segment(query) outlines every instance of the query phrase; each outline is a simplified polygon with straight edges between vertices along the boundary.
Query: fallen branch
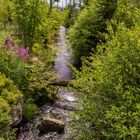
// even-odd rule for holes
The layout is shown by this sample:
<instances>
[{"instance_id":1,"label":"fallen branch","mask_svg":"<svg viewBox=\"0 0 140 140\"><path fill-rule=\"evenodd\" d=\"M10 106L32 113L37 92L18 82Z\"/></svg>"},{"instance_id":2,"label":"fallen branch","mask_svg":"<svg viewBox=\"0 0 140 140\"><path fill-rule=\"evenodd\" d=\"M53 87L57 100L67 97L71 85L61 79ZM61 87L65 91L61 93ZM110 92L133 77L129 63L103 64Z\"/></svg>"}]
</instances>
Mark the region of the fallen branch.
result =
<instances>
[{"instance_id":1,"label":"fallen branch","mask_svg":"<svg viewBox=\"0 0 140 140\"><path fill-rule=\"evenodd\" d=\"M67 85L71 82L68 80L64 81L52 81L48 84L50 85L59 86L63 86L64 87L69 86Z\"/></svg>"}]
</instances>

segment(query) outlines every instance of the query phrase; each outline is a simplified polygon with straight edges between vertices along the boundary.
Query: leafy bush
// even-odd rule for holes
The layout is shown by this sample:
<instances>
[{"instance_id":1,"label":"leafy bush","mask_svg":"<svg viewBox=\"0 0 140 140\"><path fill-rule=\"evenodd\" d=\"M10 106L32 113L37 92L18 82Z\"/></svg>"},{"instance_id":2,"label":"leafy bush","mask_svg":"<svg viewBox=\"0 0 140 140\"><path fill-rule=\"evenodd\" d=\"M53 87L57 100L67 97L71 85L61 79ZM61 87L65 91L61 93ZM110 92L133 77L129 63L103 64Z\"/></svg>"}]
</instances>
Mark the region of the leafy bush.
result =
<instances>
[{"instance_id":1,"label":"leafy bush","mask_svg":"<svg viewBox=\"0 0 140 140\"><path fill-rule=\"evenodd\" d=\"M89 60L85 60L82 68L80 72L76 71L76 78L73 82L74 89L79 93L81 100L82 109L77 110L72 124L74 137L76 139L82 139L87 140L91 139L100 140L102 139L107 140L122 140L120 139L133 140L140 139L140 93L139 95L140 89L140 44L139 40L140 34L140 27L136 26L130 29L126 28L124 24L119 24L115 33L112 28L113 27L109 27L109 35L105 36L107 43L100 46L99 45L97 54L89 58Z\"/></svg>"},{"instance_id":2,"label":"leafy bush","mask_svg":"<svg viewBox=\"0 0 140 140\"><path fill-rule=\"evenodd\" d=\"M116 9L115 13L113 17L116 21L117 19L118 24L119 22L123 22L127 25L126 26L130 28L130 27L135 25L135 23L139 24L140 22L140 17L139 19L140 11L140 2L139 4L138 0L118 0Z\"/></svg>"},{"instance_id":3,"label":"leafy bush","mask_svg":"<svg viewBox=\"0 0 140 140\"><path fill-rule=\"evenodd\" d=\"M33 103L25 103L23 107L23 116L28 120L29 120L33 119L34 115L34 114L37 110L38 109L37 105L36 105Z\"/></svg>"},{"instance_id":4,"label":"leafy bush","mask_svg":"<svg viewBox=\"0 0 140 140\"><path fill-rule=\"evenodd\" d=\"M7 135L9 135L11 130L10 129L11 124L13 123L12 118L10 115L11 112L15 107L19 101L22 97L22 95L16 86L14 86L12 81L6 78L4 75L0 74L0 137L7 137Z\"/></svg>"},{"instance_id":5,"label":"leafy bush","mask_svg":"<svg viewBox=\"0 0 140 140\"><path fill-rule=\"evenodd\" d=\"M30 76L29 83L27 91L27 97L29 98L33 98L34 101L40 105L44 104L45 103L50 100L55 100L56 98L56 87L51 86L50 87L49 82L53 76L51 75L54 74L50 71L52 70L51 66L43 64L39 62L32 64L32 74Z\"/></svg>"},{"instance_id":6,"label":"leafy bush","mask_svg":"<svg viewBox=\"0 0 140 140\"><path fill-rule=\"evenodd\" d=\"M10 23L8 22L12 22L11 16L12 12L13 6L12 2L9 0L1 0L0 3L1 7L0 14L0 23L3 23L5 27Z\"/></svg>"},{"instance_id":7,"label":"leafy bush","mask_svg":"<svg viewBox=\"0 0 140 140\"><path fill-rule=\"evenodd\" d=\"M54 50L49 47L46 49L40 46L35 46L37 47L34 47L32 52L34 56L33 57L30 63L22 62L21 59L17 58L15 54L11 54L13 53L3 49L3 50L0 51L0 72L4 73L6 76L7 77L13 80L16 85L23 91L26 99L29 97L30 99L30 97L34 99L34 101L38 101L41 98L45 100L45 101L49 99L55 99L55 94L54 92L55 90L56 89L48 85L49 80L52 78L53 72L52 72L54 61Z\"/></svg>"}]
</instances>

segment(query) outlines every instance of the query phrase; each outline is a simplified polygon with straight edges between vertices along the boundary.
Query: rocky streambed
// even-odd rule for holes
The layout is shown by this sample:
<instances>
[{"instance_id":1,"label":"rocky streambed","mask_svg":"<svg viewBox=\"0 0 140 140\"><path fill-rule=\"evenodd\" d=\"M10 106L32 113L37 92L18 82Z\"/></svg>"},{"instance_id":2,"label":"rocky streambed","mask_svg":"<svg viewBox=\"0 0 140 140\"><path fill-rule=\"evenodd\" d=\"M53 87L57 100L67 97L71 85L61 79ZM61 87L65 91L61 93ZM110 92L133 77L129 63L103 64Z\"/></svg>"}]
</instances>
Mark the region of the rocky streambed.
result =
<instances>
[{"instance_id":1,"label":"rocky streambed","mask_svg":"<svg viewBox=\"0 0 140 140\"><path fill-rule=\"evenodd\" d=\"M69 134L70 134L70 130L69 126L70 118L69 116L72 111L74 111L77 103L76 102L77 98L75 94L66 90L66 89L61 88L59 91L59 96L58 100L54 103L49 103L42 106L36 114L38 117L32 121L26 124L25 125L25 126L21 128L21 132L23 132L19 135L18 140L65 140L70 139Z\"/></svg>"},{"instance_id":2,"label":"rocky streambed","mask_svg":"<svg viewBox=\"0 0 140 140\"><path fill-rule=\"evenodd\" d=\"M75 109L77 105L77 98L75 94L71 92L65 87L66 88L62 87L58 89L58 99L53 103L46 103L45 105L41 106L39 110L36 114L36 118L30 122L29 122L22 127L20 129L20 133L21 132L18 137L17 140L69 140L70 138L69 133L70 135L69 121L70 123L70 113L75 110ZM69 66L71 57L70 53L68 49L69 46L67 41L65 39L66 31L65 27L61 26L60 31L57 48L58 46L58 51L56 55L56 60L54 68L55 68L55 72L59 80L63 81L64 80L70 80L72 75L71 70Z\"/></svg>"}]
</instances>

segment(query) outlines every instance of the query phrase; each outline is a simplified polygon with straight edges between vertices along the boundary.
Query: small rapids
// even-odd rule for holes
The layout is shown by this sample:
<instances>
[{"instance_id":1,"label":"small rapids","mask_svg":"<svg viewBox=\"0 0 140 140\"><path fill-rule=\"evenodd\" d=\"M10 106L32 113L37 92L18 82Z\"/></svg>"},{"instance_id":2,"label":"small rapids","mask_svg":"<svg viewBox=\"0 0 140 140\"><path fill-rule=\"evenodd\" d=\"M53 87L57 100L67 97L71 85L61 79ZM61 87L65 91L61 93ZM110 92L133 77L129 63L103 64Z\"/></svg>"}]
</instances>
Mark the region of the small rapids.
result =
<instances>
[{"instance_id":1,"label":"small rapids","mask_svg":"<svg viewBox=\"0 0 140 140\"><path fill-rule=\"evenodd\" d=\"M70 140L69 136L70 130L69 126L70 118L69 116L71 112L75 110L77 98L75 94L69 91L67 90L69 89L64 88L60 87L58 93L59 98L54 102L56 103L46 103L45 105L41 106L39 110L36 114L37 117L20 128L20 133L17 139L18 140ZM61 25L60 30L59 37L57 46L58 50L56 57L55 65L54 67L56 75L57 76L59 80L69 80L73 77L72 76L71 68L69 67L70 63L71 55L69 49L69 45L68 41L65 40L66 32L66 28L62 26Z\"/></svg>"}]
</instances>

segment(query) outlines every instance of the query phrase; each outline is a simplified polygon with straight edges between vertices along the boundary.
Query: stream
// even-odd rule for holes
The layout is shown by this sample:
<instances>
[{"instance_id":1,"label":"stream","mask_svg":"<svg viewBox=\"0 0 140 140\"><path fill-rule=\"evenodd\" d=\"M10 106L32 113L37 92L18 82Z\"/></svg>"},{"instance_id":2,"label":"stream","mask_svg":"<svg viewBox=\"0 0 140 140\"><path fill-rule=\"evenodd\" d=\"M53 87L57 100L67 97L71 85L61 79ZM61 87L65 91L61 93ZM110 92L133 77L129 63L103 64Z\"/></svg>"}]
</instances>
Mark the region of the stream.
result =
<instances>
[{"instance_id":1,"label":"stream","mask_svg":"<svg viewBox=\"0 0 140 140\"><path fill-rule=\"evenodd\" d=\"M69 124L70 120L70 113L75 110L77 97L74 93L69 91L66 87L60 87L58 91L58 99L54 102L56 103L47 103L41 107L37 113L36 112L37 116L33 121L29 122L22 127L20 129L20 133L21 132L18 137L17 140L70 140L69 136L70 132ZM68 40L67 42L65 38L66 34L66 28L62 26L61 25L59 35L58 42L56 46L58 50L56 54L56 59L54 67L56 76L57 76L59 80L70 80L72 77L72 72L70 66L69 68L71 56L69 49L69 45Z\"/></svg>"}]
</instances>

